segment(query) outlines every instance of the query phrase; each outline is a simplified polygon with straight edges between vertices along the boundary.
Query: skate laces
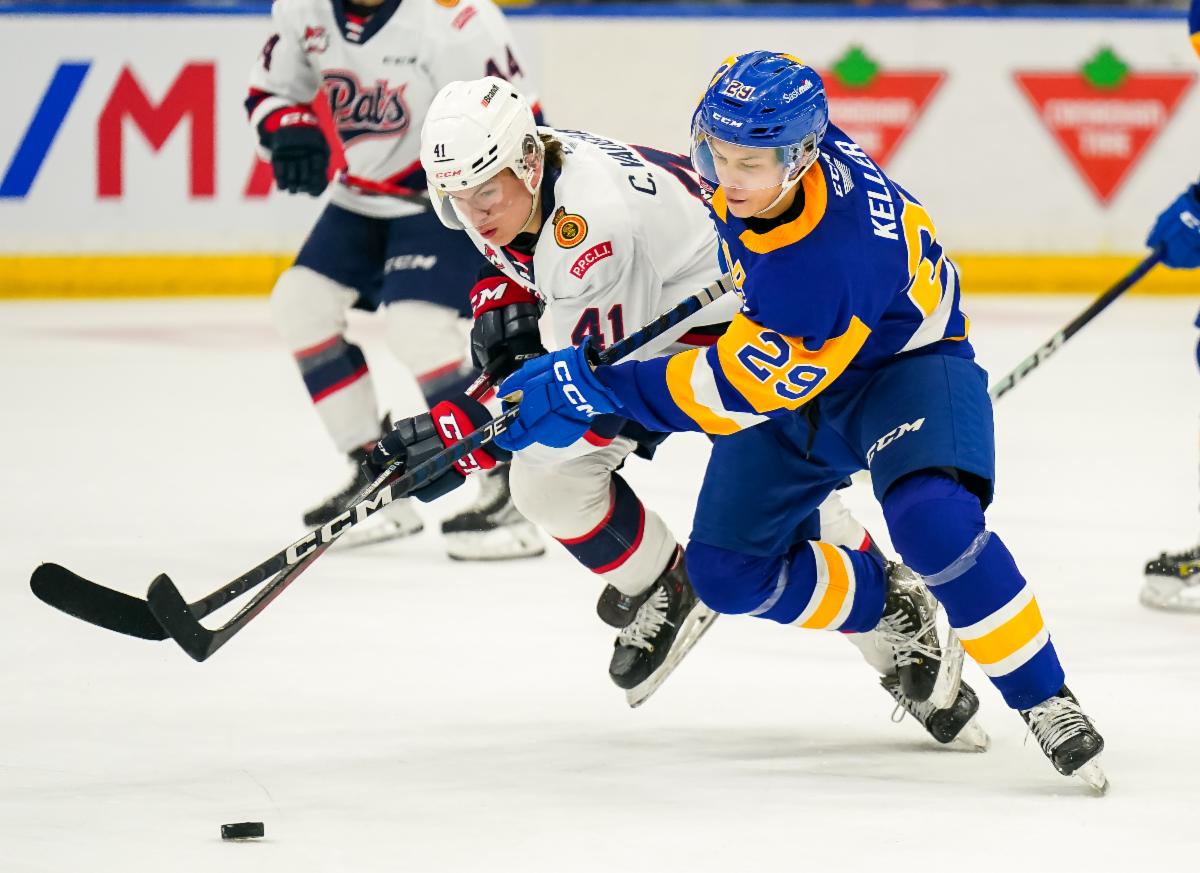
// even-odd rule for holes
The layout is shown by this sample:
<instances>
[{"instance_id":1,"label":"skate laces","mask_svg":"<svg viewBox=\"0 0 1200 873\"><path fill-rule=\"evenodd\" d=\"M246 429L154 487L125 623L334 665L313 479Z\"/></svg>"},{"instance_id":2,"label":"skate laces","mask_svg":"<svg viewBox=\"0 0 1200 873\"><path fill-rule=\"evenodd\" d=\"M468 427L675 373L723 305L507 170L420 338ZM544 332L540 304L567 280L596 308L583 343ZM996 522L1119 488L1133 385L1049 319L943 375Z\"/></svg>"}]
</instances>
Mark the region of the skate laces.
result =
<instances>
[{"instance_id":1,"label":"skate laces","mask_svg":"<svg viewBox=\"0 0 1200 873\"><path fill-rule=\"evenodd\" d=\"M881 638L893 648L897 668L902 668L917 662L921 656L937 660L942 656L939 647L925 643L922 639L936 628L936 613L913 631L908 630L912 623L906 611L899 607L892 612L884 615L876 629L880 634Z\"/></svg>"},{"instance_id":2,"label":"skate laces","mask_svg":"<svg viewBox=\"0 0 1200 873\"><path fill-rule=\"evenodd\" d=\"M1047 757L1064 741L1078 735L1092 731L1093 727L1077 702L1069 698L1056 696L1025 711L1027 722L1031 732L1038 741Z\"/></svg>"},{"instance_id":3,"label":"skate laces","mask_svg":"<svg viewBox=\"0 0 1200 873\"><path fill-rule=\"evenodd\" d=\"M904 694L898 682L892 683L884 683L884 687L896 699L896 705L890 717L892 722L897 724L903 721L905 712L911 713L919 721L924 724L936 708L931 701L916 701Z\"/></svg>"},{"instance_id":4,"label":"skate laces","mask_svg":"<svg viewBox=\"0 0 1200 873\"><path fill-rule=\"evenodd\" d=\"M654 651L654 639L667 621L667 612L669 605L669 598L664 587L659 585L651 596L639 609L632 622L620 631L617 638L620 645Z\"/></svg>"}]
</instances>

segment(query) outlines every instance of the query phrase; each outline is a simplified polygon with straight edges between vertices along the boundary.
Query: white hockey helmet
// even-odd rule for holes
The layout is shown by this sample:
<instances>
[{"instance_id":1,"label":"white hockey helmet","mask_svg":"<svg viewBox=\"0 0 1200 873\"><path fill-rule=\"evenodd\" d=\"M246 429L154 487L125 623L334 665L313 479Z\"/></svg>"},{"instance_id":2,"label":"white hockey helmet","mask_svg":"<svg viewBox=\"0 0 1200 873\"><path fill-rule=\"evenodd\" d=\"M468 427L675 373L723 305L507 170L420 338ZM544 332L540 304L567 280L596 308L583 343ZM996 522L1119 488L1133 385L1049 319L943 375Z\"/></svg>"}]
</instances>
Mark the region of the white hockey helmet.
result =
<instances>
[{"instance_id":1,"label":"white hockey helmet","mask_svg":"<svg viewBox=\"0 0 1200 873\"><path fill-rule=\"evenodd\" d=\"M474 81L449 83L438 92L430 106L422 129L420 156L432 200L441 222L452 228L462 228L462 223L445 194L453 191L469 189L482 184L507 168L523 181L530 193L536 193L544 156L544 147L539 137L532 109L523 97L505 80L490 76Z\"/></svg>"}]
</instances>

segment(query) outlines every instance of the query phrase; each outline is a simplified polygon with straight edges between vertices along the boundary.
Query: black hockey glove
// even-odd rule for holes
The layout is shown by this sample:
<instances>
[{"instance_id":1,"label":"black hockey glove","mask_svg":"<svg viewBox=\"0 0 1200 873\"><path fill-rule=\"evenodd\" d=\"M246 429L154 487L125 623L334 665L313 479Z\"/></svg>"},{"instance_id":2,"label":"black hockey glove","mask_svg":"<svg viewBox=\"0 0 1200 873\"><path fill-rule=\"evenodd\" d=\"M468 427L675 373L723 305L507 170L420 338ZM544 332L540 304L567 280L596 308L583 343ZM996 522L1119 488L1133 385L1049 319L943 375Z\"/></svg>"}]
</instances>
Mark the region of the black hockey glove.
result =
<instances>
[{"instance_id":1,"label":"black hockey glove","mask_svg":"<svg viewBox=\"0 0 1200 873\"><path fill-rule=\"evenodd\" d=\"M472 355L477 366L499 379L505 378L517 369L523 361L546 354L546 350L542 344L538 322L543 308L540 302L529 290L507 278L492 276L478 282L470 294L475 319L471 333Z\"/></svg>"},{"instance_id":2,"label":"black hockey glove","mask_svg":"<svg viewBox=\"0 0 1200 873\"><path fill-rule=\"evenodd\" d=\"M330 152L328 143L315 115L307 107L293 106L277 110L266 117L259 125L260 140L264 147L270 150L272 167L277 187L289 193L306 193L316 197L327 187Z\"/></svg>"},{"instance_id":3,"label":"black hockey glove","mask_svg":"<svg viewBox=\"0 0 1200 873\"><path fill-rule=\"evenodd\" d=\"M464 394L452 401L441 401L430 412L400 421L377 444L362 467L369 481L375 479L395 458L404 458L403 463L397 468L396 475L400 475L440 452L488 422L492 417L485 406ZM497 463L506 461L512 456L492 443L465 457L436 478L410 494L423 502L430 502L456 489L471 473L493 468Z\"/></svg>"}]
</instances>

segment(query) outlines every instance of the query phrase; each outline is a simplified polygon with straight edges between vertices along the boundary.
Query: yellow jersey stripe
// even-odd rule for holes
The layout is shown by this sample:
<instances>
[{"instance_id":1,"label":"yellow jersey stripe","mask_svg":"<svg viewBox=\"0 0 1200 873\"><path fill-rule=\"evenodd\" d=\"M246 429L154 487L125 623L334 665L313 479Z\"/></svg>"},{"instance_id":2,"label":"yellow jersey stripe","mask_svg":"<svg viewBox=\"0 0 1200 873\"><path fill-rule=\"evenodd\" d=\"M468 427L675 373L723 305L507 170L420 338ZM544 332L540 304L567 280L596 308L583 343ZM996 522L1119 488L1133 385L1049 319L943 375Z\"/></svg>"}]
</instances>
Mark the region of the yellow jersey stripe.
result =
<instances>
[{"instance_id":1,"label":"yellow jersey stripe","mask_svg":"<svg viewBox=\"0 0 1200 873\"><path fill-rule=\"evenodd\" d=\"M706 350L697 348L674 355L669 359L666 369L666 379L667 387L672 399L681 411L698 424L704 432L720 435L728 435L738 431L742 428L735 422L718 414L704 405L697 401L692 385L692 374L697 362L697 357Z\"/></svg>"}]
</instances>

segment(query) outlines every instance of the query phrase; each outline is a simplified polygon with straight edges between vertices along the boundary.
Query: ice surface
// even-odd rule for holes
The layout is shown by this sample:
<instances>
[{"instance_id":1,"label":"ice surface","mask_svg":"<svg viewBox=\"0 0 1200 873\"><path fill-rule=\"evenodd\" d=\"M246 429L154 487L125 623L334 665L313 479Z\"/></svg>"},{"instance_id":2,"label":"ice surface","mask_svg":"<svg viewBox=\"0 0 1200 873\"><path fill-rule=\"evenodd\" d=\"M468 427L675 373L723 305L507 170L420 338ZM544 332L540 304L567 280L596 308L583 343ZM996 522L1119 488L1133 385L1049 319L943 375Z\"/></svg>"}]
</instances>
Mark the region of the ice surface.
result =
<instances>
[{"instance_id":1,"label":"ice surface","mask_svg":"<svg viewBox=\"0 0 1200 873\"><path fill-rule=\"evenodd\" d=\"M433 524L414 540L324 557L246 631L206 664L195 664L171 644L132 640L90 627L45 607L28 592L29 572L46 559L137 595L164 570L191 596L214 588L298 536L300 511L339 483L343 472L318 425L288 356L269 328L266 300L0 305L3 470L0 511L0 869L6 873L493 871L720 871L904 869L1063 870L1196 870L1197 709L1200 704L1200 617L1156 614L1137 605L1142 562L1161 549L1194 545L1198 524L1195 299L1124 298L998 405L999 483L990 525L1003 534L1035 588L1075 690L1106 735L1111 794L1101 800L1053 771L976 667L967 665L994 748L982 756L940 749L912 722L890 723L891 702L855 650L836 636L725 616L645 707L631 712L605 675L612 634L592 615L598 585L555 548L542 560L478 567L445 559ZM1087 303L1084 298L967 298L983 364L1000 376ZM706 451L703 438L673 436L654 464L629 463L632 484L685 536ZM367 319L358 328L389 396L411 395ZM259 843L221 843L220 823L262 819L268 837ZM884 539L870 493L857 485L848 500ZM432 523L470 495L422 511Z\"/></svg>"}]
</instances>

